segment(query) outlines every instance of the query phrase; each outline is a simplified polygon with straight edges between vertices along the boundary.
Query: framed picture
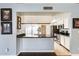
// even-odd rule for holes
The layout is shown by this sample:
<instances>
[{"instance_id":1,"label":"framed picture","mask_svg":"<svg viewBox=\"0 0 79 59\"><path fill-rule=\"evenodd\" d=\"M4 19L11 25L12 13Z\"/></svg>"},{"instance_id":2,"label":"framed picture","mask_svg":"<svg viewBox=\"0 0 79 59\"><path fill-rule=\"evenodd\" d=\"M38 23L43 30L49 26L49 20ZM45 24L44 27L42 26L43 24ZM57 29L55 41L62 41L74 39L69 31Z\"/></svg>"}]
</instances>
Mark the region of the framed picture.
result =
<instances>
[{"instance_id":1,"label":"framed picture","mask_svg":"<svg viewBox=\"0 0 79 59\"><path fill-rule=\"evenodd\" d=\"M12 21L12 9L10 8L1 8L1 21Z\"/></svg>"},{"instance_id":2,"label":"framed picture","mask_svg":"<svg viewBox=\"0 0 79 59\"><path fill-rule=\"evenodd\" d=\"M2 27L1 32L3 34L12 34L12 22L1 22L1 29Z\"/></svg>"},{"instance_id":3,"label":"framed picture","mask_svg":"<svg viewBox=\"0 0 79 59\"><path fill-rule=\"evenodd\" d=\"M79 28L79 18L73 18L73 28Z\"/></svg>"},{"instance_id":4,"label":"framed picture","mask_svg":"<svg viewBox=\"0 0 79 59\"><path fill-rule=\"evenodd\" d=\"M21 29L21 17L17 16L17 29Z\"/></svg>"}]
</instances>

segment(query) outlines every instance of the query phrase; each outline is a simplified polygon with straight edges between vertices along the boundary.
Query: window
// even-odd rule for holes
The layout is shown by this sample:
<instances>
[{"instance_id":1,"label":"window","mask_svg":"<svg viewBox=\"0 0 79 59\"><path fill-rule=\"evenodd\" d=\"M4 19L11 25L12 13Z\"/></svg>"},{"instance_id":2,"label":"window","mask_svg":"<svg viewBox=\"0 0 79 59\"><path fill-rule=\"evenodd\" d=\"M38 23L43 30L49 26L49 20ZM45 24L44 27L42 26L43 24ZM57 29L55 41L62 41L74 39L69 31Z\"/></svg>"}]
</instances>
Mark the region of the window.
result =
<instances>
[{"instance_id":1,"label":"window","mask_svg":"<svg viewBox=\"0 0 79 59\"><path fill-rule=\"evenodd\" d=\"M38 37L38 31L39 25L37 24L27 24L26 27L26 37Z\"/></svg>"}]
</instances>

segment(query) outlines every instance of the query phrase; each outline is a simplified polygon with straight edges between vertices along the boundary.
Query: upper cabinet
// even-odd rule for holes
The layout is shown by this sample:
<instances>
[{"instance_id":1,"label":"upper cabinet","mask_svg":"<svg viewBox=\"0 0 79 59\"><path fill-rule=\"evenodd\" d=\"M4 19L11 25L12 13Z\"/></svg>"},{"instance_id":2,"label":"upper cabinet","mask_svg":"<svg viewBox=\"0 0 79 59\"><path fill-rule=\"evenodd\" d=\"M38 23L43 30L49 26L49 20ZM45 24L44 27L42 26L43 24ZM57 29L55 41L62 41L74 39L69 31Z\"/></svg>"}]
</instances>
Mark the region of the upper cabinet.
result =
<instances>
[{"instance_id":1,"label":"upper cabinet","mask_svg":"<svg viewBox=\"0 0 79 59\"><path fill-rule=\"evenodd\" d=\"M59 14L52 17L53 20L51 22L52 25L58 25L56 26L63 25L64 25L64 28L69 28L69 26L70 14L68 13L62 13L64 14Z\"/></svg>"},{"instance_id":2,"label":"upper cabinet","mask_svg":"<svg viewBox=\"0 0 79 59\"><path fill-rule=\"evenodd\" d=\"M68 20L64 20L64 28L69 28L68 24Z\"/></svg>"},{"instance_id":3,"label":"upper cabinet","mask_svg":"<svg viewBox=\"0 0 79 59\"><path fill-rule=\"evenodd\" d=\"M69 28L69 23L68 22L69 18L68 17L64 17L63 22L64 20L64 28Z\"/></svg>"}]
</instances>

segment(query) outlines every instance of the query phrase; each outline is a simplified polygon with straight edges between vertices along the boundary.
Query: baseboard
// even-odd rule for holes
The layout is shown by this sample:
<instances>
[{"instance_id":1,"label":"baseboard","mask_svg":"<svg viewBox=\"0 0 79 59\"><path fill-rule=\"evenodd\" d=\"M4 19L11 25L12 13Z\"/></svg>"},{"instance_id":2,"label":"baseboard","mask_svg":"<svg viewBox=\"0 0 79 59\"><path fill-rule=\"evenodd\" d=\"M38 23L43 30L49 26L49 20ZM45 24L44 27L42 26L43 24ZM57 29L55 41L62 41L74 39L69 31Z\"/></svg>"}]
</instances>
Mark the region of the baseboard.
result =
<instances>
[{"instance_id":1,"label":"baseboard","mask_svg":"<svg viewBox=\"0 0 79 59\"><path fill-rule=\"evenodd\" d=\"M70 56L79 56L79 54L73 54Z\"/></svg>"},{"instance_id":2,"label":"baseboard","mask_svg":"<svg viewBox=\"0 0 79 59\"><path fill-rule=\"evenodd\" d=\"M71 56L79 56L79 52L73 52L72 51Z\"/></svg>"}]
</instances>

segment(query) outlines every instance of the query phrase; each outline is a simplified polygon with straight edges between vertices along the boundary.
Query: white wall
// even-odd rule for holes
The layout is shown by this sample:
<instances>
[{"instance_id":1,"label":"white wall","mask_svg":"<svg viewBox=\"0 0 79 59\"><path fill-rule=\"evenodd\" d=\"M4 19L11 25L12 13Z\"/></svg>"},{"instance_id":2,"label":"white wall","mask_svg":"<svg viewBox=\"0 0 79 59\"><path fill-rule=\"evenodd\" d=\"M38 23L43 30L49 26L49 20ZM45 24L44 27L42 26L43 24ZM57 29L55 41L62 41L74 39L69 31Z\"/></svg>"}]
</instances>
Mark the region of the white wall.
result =
<instances>
[{"instance_id":1,"label":"white wall","mask_svg":"<svg viewBox=\"0 0 79 59\"><path fill-rule=\"evenodd\" d=\"M1 34L1 24L0 24L0 55L16 55L16 17L15 16L16 16L16 12L15 12L15 9L13 8L12 5L7 5L7 4L0 4L0 8L12 8L12 32L13 34L10 35L8 34L8 35L3 35ZM8 49L8 52L7 49ZM0 19L0 20L2 20ZM0 21L1 22L1 21Z\"/></svg>"},{"instance_id":2,"label":"white wall","mask_svg":"<svg viewBox=\"0 0 79 59\"><path fill-rule=\"evenodd\" d=\"M70 29L72 29L72 18L75 17L79 17L79 5L77 4L0 4L0 8L12 8L13 14L12 15L12 19L13 25L12 23L13 27L12 26L13 30L13 34L11 35L1 35L0 33L0 55L16 55L16 12L20 12L24 11L22 12L33 11L31 12L36 11L43 11L42 6L49 5L53 6L53 11L61 11L68 12L72 13L72 15L69 21L70 21L70 25L69 23ZM74 52L72 51L77 52L79 47L79 42L78 44L79 40L79 36L78 38L79 35L75 35L74 37L74 33L77 34L78 34L79 29L78 31L78 29L73 29L71 36L71 45L70 49L71 47L71 52ZM7 48L12 49L10 51L6 53L5 49ZM0 32L1 34L1 30ZM76 42L78 43L75 43Z\"/></svg>"}]
</instances>

